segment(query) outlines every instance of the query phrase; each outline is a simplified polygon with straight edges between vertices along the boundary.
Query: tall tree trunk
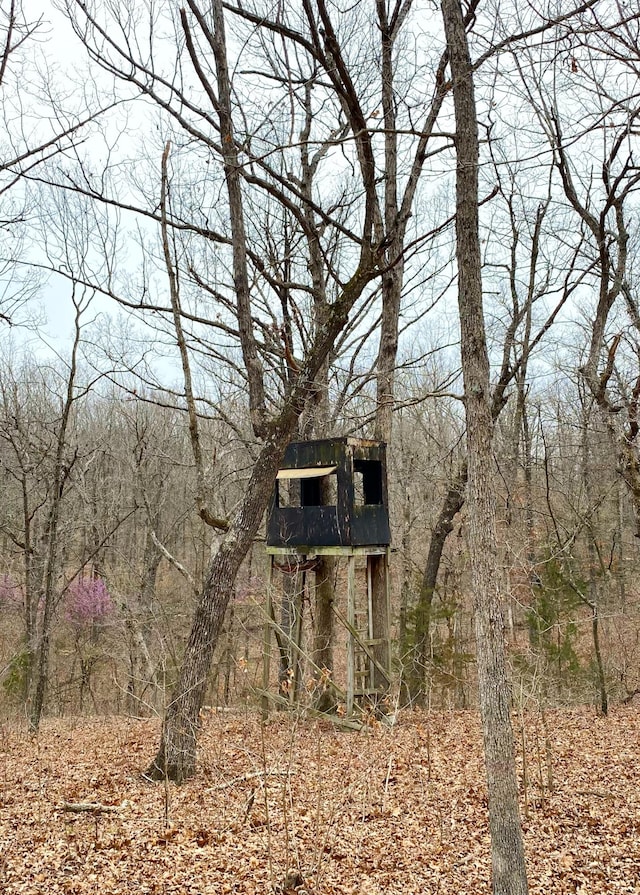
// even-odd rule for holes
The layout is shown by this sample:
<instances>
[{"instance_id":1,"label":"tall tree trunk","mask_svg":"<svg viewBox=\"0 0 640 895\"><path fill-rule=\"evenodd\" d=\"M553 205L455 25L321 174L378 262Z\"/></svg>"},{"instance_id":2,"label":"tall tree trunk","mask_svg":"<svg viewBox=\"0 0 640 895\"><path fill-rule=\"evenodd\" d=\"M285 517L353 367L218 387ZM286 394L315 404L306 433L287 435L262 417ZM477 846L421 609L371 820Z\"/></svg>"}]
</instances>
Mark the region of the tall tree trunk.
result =
<instances>
[{"instance_id":1,"label":"tall tree trunk","mask_svg":"<svg viewBox=\"0 0 640 895\"><path fill-rule=\"evenodd\" d=\"M442 11L451 68L456 127L457 174L456 181L456 237L458 268L458 293L467 432L468 466L469 546L474 594L479 689L489 801L489 821L492 850L493 888L495 895L526 895L528 889L518 802L518 793L504 645L504 627L499 598L492 446L493 426L489 377L489 366L483 312L478 207L478 178L479 144L472 68L460 0L442 0Z\"/></svg>"},{"instance_id":2,"label":"tall tree trunk","mask_svg":"<svg viewBox=\"0 0 640 895\"><path fill-rule=\"evenodd\" d=\"M144 714L146 707L157 708L159 691L157 677L149 650L149 645L151 634L151 623L156 595L157 576L162 556L151 535L152 528L148 527L146 532L138 606L126 606L126 625L130 635L130 677L127 687L127 711L132 715ZM158 519L153 520L156 529ZM152 688L149 694L147 688Z\"/></svg>"},{"instance_id":3,"label":"tall tree trunk","mask_svg":"<svg viewBox=\"0 0 640 895\"><path fill-rule=\"evenodd\" d=\"M315 627L313 657L314 664L321 671L316 674L319 684L322 684L322 671L330 674L333 670L333 645L334 637L333 614L333 604L335 597L335 580L337 563L335 558L330 556L321 556L316 559L315 580ZM317 694L316 707L320 711L326 712L331 711L335 708L335 697L331 689L325 686L319 686Z\"/></svg>"},{"instance_id":4,"label":"tall tree trunk","mask_svg":"<svg viewBox=\"0 0 640 895\"><path fill-rule=\"evenodd\" d=\"M576 590L583 601L588 605L591 612L591 628L594 651L597 685L601 714L606 717L608 711L608 699L605 674L599 634L599 611L601 598L598 580L598 573L602 574L605 570L600 554L596 547L597 533L594 522L594 511L590 510L586 521L587 551L589 566L589 575L587 595L583 595L581 587ZM588 429L590 407L585 409L583 417L581 438L583 487L589 509L597 505L593 495L592 481L591 446Z\"/></svg>"},{"instance_id":5,"label":"tall tree trunk","mask_svg":"<svg viewBox=\"0 0 640 895\"><path fill-rule=\"evenodd\" d=\"M25 705L28 701L31 689L37 651L37 618L40 589L43 575L43 571L40 567L40 555L36 556L34 550L34 540L27 477L23 473L21 481L23 504L24 532L24 549L23 553L24 563L25 613L25 638L26 666L23 684L23 696Z\"/></svg>"},{"instance_id":6,"label":"tall tree trunk","mask_svg":"<svg viewBox=\"0 0 640 895\"><path fill-rule=\"evenodd\" d=\"M59 530L62 504L68 479L76 457L66 459L67 435L71 421L76 389L77 359L80 342L83 301L77 297L74 283L72 299L75 308L74 339L71 351L69 368L59 427L56 440L56 449L50 505L43 542L46 546L42 595L43 608L38 638L33 677L31 684L29 715L30 729L34 732L38 730L44 707L49 675L50 638L55 609L59 598L55 591L60 565L59 546Z\"/></svg>"}]
</instances>

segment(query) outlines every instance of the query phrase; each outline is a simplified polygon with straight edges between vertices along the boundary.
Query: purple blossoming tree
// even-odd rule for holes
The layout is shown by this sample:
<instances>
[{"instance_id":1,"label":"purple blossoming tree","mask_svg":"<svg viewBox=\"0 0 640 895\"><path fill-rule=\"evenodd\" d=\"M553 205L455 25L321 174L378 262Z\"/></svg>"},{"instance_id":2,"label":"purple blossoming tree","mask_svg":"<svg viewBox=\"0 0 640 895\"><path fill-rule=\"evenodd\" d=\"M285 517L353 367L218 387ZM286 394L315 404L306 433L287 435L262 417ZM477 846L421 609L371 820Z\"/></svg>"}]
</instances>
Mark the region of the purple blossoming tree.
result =
<instances>
[{"instance_id":1,"label":"purple blossoming tree","mask_svg":"<svg viewBox=\"0 0 640 895\"><path fill-rule=\"evenodd\" d=\"M65 613L65 618L78 628L83 628L98 622L102 622L111 615L114 609L113 602L103 578L85 577L78 577L69 585Z\"/></svg>"}]
</instances>

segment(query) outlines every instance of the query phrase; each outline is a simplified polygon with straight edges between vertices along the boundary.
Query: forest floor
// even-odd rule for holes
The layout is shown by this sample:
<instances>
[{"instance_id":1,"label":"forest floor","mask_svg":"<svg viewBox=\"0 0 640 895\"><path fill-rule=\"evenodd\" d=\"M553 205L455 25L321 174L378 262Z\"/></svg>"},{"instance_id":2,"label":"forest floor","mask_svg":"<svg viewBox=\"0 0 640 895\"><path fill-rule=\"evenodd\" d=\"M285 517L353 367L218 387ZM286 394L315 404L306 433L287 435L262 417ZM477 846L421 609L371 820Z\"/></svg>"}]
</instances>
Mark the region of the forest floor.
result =
<instances>
[{"instance_id":1,"label":"forest floor","mask_svg":"<svg viewBox=\"0 0 640 895\"><path fill-rule=\"evenodd\" d=\"M157 746L158 723L119 718L46 721L38 737L31 740L24 726L9 721L0 726L0 891L5 895L70 893L192 895L271 893L402 893L406 895L461 895L490 892L490 855L480 729L476 713L402 713L395 728L375 723L357 733L335 730L325 722L302 721L280 714L263 726L251 712L208 712L203 719L198 775L183 787L145 782L140 773ZM521 719L514 716L530 889L533 893L640 893L640 709L619 706L604 720L588 709L531 713L523 719L527 761L523 764ZM89 812L87 803L99 803L103 808Z\"/></svg>"}]
</instances>

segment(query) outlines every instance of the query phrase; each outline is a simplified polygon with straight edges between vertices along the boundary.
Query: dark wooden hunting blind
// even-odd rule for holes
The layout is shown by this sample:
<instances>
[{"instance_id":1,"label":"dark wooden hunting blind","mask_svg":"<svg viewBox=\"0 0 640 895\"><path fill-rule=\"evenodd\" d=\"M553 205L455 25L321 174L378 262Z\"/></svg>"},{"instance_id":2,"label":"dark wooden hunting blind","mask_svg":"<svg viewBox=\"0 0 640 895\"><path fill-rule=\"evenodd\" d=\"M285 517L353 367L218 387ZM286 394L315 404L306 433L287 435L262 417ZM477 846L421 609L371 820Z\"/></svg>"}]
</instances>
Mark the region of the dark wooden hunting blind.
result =
<instances>
[{"instance_id":1,"label":"dark wooden hunting blind","mask_svg":"<svg viewBox=\"0 0 640 895\"><path fill-rule=\"evenodd\" d=\"M332 600L331 610L347 632L346 688L343 693L332 678L331 685L337 698L345 700L347 717L384 699L391 682L391 617L389 575L389 552L390 536L385 443L349 437L290 443L278 472L267 518L267 553L270 557L268 574L266 618L263 649L263 716L267 716L271 699L284 700L269 693L272 634L274 630L280 656L288 654L293 676L288 693L288 702L296 702L301 660L313 662L302 645L305 574L312 570L316 590L327 575L323 559L331 555L337 562L346 561L346 601L346 615L342 599ZM276 567L285 576L295 575L303 568L302 589L293 608L295 624L291 624L289 606L286 626L278 623L273 600L273 580ZM323 676L323 668L313 666L316 678Z\"/></svg>"},{"instance_id":2,"label":"dark wooden hunting blind","mask_svg":"<svg viewBox=\"0 0 640 895\"><path fill-rule=\"evenodd\" d=\"M293 443L287 449L277 479L268 514L267 533L267 546L277 548L388 546L390 542L386 464L386 444L379 442L349 437Z\"/></svg>"}]
</instances>

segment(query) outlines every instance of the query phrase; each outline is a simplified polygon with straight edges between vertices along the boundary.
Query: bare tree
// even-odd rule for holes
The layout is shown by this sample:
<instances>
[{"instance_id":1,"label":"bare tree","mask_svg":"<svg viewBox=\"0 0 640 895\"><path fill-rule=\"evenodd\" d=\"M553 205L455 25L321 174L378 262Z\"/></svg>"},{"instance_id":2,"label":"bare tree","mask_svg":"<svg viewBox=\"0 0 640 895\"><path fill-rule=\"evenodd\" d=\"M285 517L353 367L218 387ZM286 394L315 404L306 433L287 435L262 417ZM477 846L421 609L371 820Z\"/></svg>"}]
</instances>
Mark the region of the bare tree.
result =
<instances>
[{"instance_id":1,"label":"bare tree","mask_svg":"<svg viewBox=\"0 0 640 895\"><path fill-rule=\"evenodd\" d=\"M569 35L560 29L555 36L552 52L540 59L525 55L516 60L525 94L546 137L553 164L568 205L574 217L574 230L582 235L581 258L595 299L585 359L579 370L604 418L617 452L620 473L640 515L640 470L635 442L636 429L635 406L638 378L630 373L627 361L624 375L616 365L617 352L625 353L625 339L631 343L631 357L635 354L640 319L631 279L629 206L640 185L640 173L634 157L634 139L638 131L637 80L640 16L616 4L605 7L597 4L582 14L579 27ZM588 113L578 116L564 102L574 95L579 87ZM545 74L551 70L556 76L551 86Z\"/></svg>"},{"instance_id":2,"label":"bare tree","mask_svg":"<svg viewBox=\"0 0 640 895\"><path fill-rule=\"evenodd\" d=\"M443 0L442 11L449 52L456 126L456 232L461 348L467 430L469 531L469 546L474 594L478 675L486 770L489 796L489 822L492 846L493 890L498 895L526 895L528 889L519 811L513 735L510 717L510 695L504 648L504 627L498 590L499 580L497 550L492 445L493 423L489 374L489 362L484 324L478 208L479 137L472 68L462 10L458 0Z\"/></svg>"},{"instance_id":3,"label":"bare tree","mask_svg":"<svg viewBox=\"0 0 640 895\"><path fill-rule=\"evenodd\" d=\"M74 336L68 360L48 369L49 381L38 375L41 404L23 398L23 391L31 385L17 379L15 371L7 370L3 376L2 393L4 415L1 436L6 448L3 465L19 488L21 512L3 523L3 529L22 555L25 628L25 655L24 686L31 728L37 731L43 711L48 679L51 633L56 611L64 592L63 532L67 529L67 507L77 465L81 460L76 424L77 406L92 389L93 380L78 384L78 373L82 318L91 298L83 287L72 292L71 300L75 311ZM56 393L56 379L61 390ZM44 398L48 391L52 399Z\"/></svg>"},{"instance_id":4,"label":"bare tree","mask_svg":"<svg viewBox=\"0 0 640 895\"><path fill-rule=\"evenodd\" d=\"M326 389L327 358L335 357L349 327L361 327L362 309L349 320L357 301L364 309L373 293L368 283L400 262L402 253L389 247L410 216L411 196L403 213L391 218L391 230L386 234L379 204L373 134L347 65L335 62L344 55L326 7L317 7L325 25L319 29L311 7L306 12L305 34L293 33L282 22L261 21L262 27L287 38L297 70L274 71L273 78L294 110L300 102L303 123L301 140L291 140L297 116L291 116L288 134L271 121L245 118L241 134L231 87L222 6L216 5L206 15L194 1L179 15L177 78L168 79L154 68L154 59L132 58L127 39L118 42L118 28L126 35L134 26L124 12L111 31L89 6L74 7L76 29L101 65L138 88L168 113L177 131L196 139L222 163L231 236L180 217L187 208L174 180L162 176L164 197L172 182L172 206L161 198L158 210L146 212L161 223L172 296L172 316L180 344L204 352L215 345L213 339L203 340L196 328L206 322L187 311L184 302L185 265L178 266L176 251L167 252L169 230L188 232L208 242L207 252L227 264L233 285L232 297L208 277L189 246L186 277L193 295L195 287L218 304L223 314L209 317L211 329L239 347L242 361L235 369L246 383L253 434L262 444L239 514L229 528L211 568L185 661L186 677L179 686L186 698L171 704L165 729L166 752L159 754L156 767L180 779L192 772L197 718L197 703L202 697L211 650L229 598L232 581L261 516L260 501L266 501L280 453L293 434L299 417ZM317 185L318 167L329 152L347 172L351 197L341 185L336 201ZM306 245L300 261L288 248L283 264L266 227L260 227L261 216L285 221L285 246ZM97 193L83 170L67 180L67 187L123 208L122 202ZM188 69L196 75L202 104L196 106L182 79ZM232 366L237 355L214 349L211 355ZM187 728L186 716L193 718L189 739L178 742L175 731ZM316 306L308 324L302 312L308 294ZM144 302L137 305L143 313L163 311ZM299 176L291 171L299 142ZM260 258L255 247L264 243L269 250ZM239 535L249 513L251 528ZM275 69L278 55L272 55L268 66ZM194 672L198 677L198 688L192 687ZM174 147L185 140L174 137ZM241 8L235 14L250 17ZM187 406L194 399L185 393ZM332 121L325 110L336 113Z\"/></svg>"},{"instance_id":5,"label":"bare tree","mask_svg":"<svg viewBox=\"0 0 640 895\"><path fill-rule=\"evenodd\" d=\"M499 241L495 251L498 260L492 261L491 249L487 251L483 263L487 278L504 288L505 306L499 332L493 334L499 359L496 375L492 384L491 413L494 424L500 417L508 403L510 386L516 385L516 417L524 423L523 401L527 382L527 372L532 359L545 343L558 317L584 280L585 272L579 264L581 242L566 251L558 244L556 258L563 257L563 264L557 267L549 262L548 253L555 222L548 219L551 187L549 178L547 192L533 211L523 201L517 179L500 173L500 169L509 165L503 161L501 165L495 164L493 170L498 183L496 193L503 201L507 212L505 225L496 210L490 220L490 230ZM419 701L423 698L425 676L428 671L428 653L431 615L443 553L448 535L453 531L455 518L465 504L468 473L468 457L462 456L445 486L443 499L432 530L415 609L414 646L410 674L411 699ZM505 260L504 245L511 246Z\"/></svg>"},{"instance_id":6,"label":"bare tree","mask_svg":"<svg viewBox=\"0 0 640 895\"><path fill-rule=\"evenodd\" d=\"M87 101L89 90L84 96L74 95L71 100L66 89L63 101L57 96L60 86L51 82L43 62L35 63L35 51L48 29L43 17L31 17L21 0L4 0L0 6L0 113L3 123L3 134L0 143L0 224L3 230L0 245L0 323L11 324L20 320L18 312L38 292L40 281L35 268L27 263L33 237L29 224L37 215L37 204L26 186L29 180L37 175L41 168L71 150L87 133L89 124L99 118L102 109L97 104L92 109ZM105 107L114 106L114 102L106 101Z\"/></svg>"}]
</instances>

